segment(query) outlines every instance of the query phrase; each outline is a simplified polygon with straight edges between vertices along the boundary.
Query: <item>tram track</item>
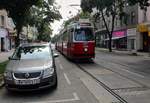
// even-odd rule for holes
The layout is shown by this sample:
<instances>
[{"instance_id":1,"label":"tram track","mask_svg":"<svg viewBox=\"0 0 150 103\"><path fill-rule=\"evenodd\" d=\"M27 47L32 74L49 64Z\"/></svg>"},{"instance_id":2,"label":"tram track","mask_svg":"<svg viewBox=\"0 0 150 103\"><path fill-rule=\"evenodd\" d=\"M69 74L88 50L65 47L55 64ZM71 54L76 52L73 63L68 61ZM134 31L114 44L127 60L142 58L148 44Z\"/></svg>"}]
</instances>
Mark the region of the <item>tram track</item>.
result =
<instances>
[{"instance_id":1,"label":"tram track","mask_svg":"<svg viewBox=\"0 0 150 103\"><path fill-rule=\"evenodd\" d=\"M142 86L142 88L149 88L149 87L138 81L132 78L126 76L122 74L117 71L111 70L113 69L109 69L111 68L103 65L100 65L98 62L98 66L99 64L100 66L106 68L104 69L110 70L110 71L119 75L134 82ZM106 62L107 61L111 63L119 65L126 68L132 68L132 67L125 65L121 63L116 62L104 59L103 57L102 59L98 59L102 62ZM127 70L125 69L119 69L122 70Z\"/></svg>"},{"instance_id":2,"label":"tram track","mask_svg":"<svg viewBox=\"0 0 150 103\"><path fill-rule=\"evenodd\" d=\"M81 66L79 66L81 65L76 63L76 66L85 73L91 77L99 84L101 85L99 86L101 86L105 89L111 94L119 100L119 103L129 103L125 100L120 96L116 93L110 88L103 83L103 82L98 79L91 73L86 70Z\"/></svg>"}]
</instances>

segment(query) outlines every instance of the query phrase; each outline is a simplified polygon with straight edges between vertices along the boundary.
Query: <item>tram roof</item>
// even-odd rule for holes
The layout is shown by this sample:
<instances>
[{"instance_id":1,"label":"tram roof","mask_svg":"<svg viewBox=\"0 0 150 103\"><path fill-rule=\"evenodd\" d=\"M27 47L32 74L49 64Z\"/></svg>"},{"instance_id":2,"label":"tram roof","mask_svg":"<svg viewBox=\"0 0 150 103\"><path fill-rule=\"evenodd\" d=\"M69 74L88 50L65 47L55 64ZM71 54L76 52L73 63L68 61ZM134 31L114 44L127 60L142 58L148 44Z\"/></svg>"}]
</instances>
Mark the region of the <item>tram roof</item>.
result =
<instances>
[{"instance_id":1,"label":"tram roof","mask_svg":"<svg viewBox=\"0 0 150 103\"><path fill-rule=\"evenodd\" d=\"M77 28L78 26L83 27L88 27L93 28L93 26L91 22L80 21L77 21L70 23L70 25L68 25L69 30L71 28Z\"/></svg>"}]
</instances>

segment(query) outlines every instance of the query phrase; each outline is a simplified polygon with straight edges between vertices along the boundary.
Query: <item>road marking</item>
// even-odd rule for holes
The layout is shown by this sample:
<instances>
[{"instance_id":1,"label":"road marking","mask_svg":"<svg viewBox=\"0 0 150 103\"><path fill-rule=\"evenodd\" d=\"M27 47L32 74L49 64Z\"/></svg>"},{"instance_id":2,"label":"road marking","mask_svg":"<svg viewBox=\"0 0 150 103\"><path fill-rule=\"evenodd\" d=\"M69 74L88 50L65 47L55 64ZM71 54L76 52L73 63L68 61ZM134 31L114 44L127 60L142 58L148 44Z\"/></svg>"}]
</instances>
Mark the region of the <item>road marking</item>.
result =
<instances>
[{"instance_id":1,"label":"road marking","mask_svg":"<svg viewBox=\"0 0 150 103\"><path fill-rule=\"evenodd\" d=\"M91 78L87 77L85 78L81 78L82 83L86 86L88 90L92 93L99 102L100 103L120 103L118 99L115 97L113 95L100 85L98 85L100 84Z\"/></svg>"},{"instance_id":2,"label":"road marking","mask_svg":"<svg viewBox=\"0 0 150 103\"><path fill-rule=\"evenodd\" d=\"M25 102L28 103L58 103L71 102L80 100L80 99L75 91L73 94L73 98L72 99L68 99L56 100L50 100L37 102Z\"/></svg>"},{"instance_id":3,"label":"road marking","mask_svg":"<svg viewBox=\"0 0 150 103\"><path fill-rule=\"evenodd\" d=\"M71 83L66 73L64 73L64 76L68 84L71 85Z\"/></svg>"},{"instance_id":4,"label":"road marking","mask_svg":"<svg viewBox=\"0 0 150 103\"><path fill-rule=\"evenodd\" d=\"M135 73L126 69L119 69L125 71L131 74L138 76L139 77L144 78L146 77L138 73ZM106 65L104 66L103 64L104 67L108 68L112 68L110 66ZM128 66L124 64L125 67L129 67ZM101 62L106 63L104 61ZM114 64L116 63L112 63L110 64ZM124 66L122 65L118 64L121 66ZM102 64L98 63L99 64L101 65ZM99 60L98 58L97 60ZM132 67L131 66L131 68L132 68ZM109 69L109 70L110 70L111 69Z\"/></svg>"},{"instance_id":5,"label":"road marking","mask_svg":"<svg viewBox=\"0 0 150 103\"><path fill-rule=\"evenodd\" d=\"M140 74L136 73L135 73L126 69L122 69L122 70L134 75L138 76L139 77L144 78L146 77Z\"/></svg>"},{"instance_id":6,"label":"road marking","mask_svg":"<svg viewBox=\"0 0 150 103\"><path fill-rule=\"evenodd\" d=\"M61 70L63 70L64 69L62 65L60 63L59 65Z\"/></svg>"}]
</instances>

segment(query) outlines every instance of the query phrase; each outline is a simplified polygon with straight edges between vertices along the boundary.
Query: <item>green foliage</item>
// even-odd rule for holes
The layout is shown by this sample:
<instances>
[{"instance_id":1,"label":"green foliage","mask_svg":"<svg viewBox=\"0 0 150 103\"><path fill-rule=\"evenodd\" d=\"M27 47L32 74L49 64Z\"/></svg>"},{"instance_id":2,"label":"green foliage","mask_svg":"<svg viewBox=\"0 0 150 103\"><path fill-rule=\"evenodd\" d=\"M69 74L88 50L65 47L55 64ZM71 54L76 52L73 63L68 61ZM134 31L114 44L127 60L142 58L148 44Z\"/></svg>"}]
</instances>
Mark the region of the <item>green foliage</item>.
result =
<instances>
[{"instance_id":1,"label":"green foliage","mask_svg":"<svg viewBox=\"0 0 150 103\"><path fill-rule=\"evenodd\" d=\"M139 4L141 8L142 9L146 9L149 5L150 7L150 3L148 1L150 0L127 0L129 4L130 5L134 5L138 3L139 3Z\"/></svg>"},{"instance_id":2,"label":"green foliage","mask_svg":"<svg viewBox=\"0 0 150 103\"><path fill-rule=\"evenodd\" d=\"M58 41L58 37L60 36L56 35L52 38L51 42L54 43Z\"/></svg>"},{"instance_id":3,"label":"green foliage","mask_svg":"<svg viewBox=\"0 0 150 103\"><path fill-rule=\"evenodd\" d=\"M39 27L41 25L43 25L39 28L46 27L42 24L45 23L49 24L49 23L54 21L56 19L57 21L60 16L59 12L58 12L56 7L54 5L54 0L0 0L0 9L6 9L8 13L8 15L13 19L15 26L16 24L17 35L16 42L16 46L20 45L19 44L19 35L22 30L22 27L28 25L35 25ZM36 11L40 11L38 12L36 14ZM34 11L33 9L34 7ZM44 31L43 29L42 31Z\"/></svg>"},{"instance_id":4,"label":"green foliage","mask_svg":"<svg viewBox=\"0 0 150 103\"><path fill-rule=\"evenodd\" d=\"M36 7L32 7L31 11L32 11L31 17L29 21L30 21L29 23L31 26L34 25L37 27L39 35L38 34L38 39L44 41L48 41L50 40L50 36L52 33L52 32L51 28L50 23L54 22L54 20L58 20L62 17L61 16L55 5L53 5L54 1L52 0L48 0L50 1L45 2L47 1L43 1L42 5L38 8Z\"/></svg>"},{"instance_id":5,"label":"green foliage","mask_svg":"<svg viewBox=\"0 0 150 103\"><path fill-rule=\"evenodd\" d=\"M4 73L6 66L8 63L8 61L3 61L5 62L0 63L0 74Z\"/></svg>"},{"instance_id":6,"label":"green foliage","mask_svg":"<svg viewBox=\"0 0 150 103\"><path fill-rule=\"evenodd\" d=\"M82 12L79 14L79 18L83 19L87 19L90 18L90 13L88 12Z\"/></svg>"},{"instance_id":7,"label":"green foliage","mask_svg":"<svg viewBox=\"0 0 150 103\"><path fill-rule=\"evenodd\" d=\"M6 9L8 13L8 15L13 19L15 26L16 24L17 35L16 42L16 46L18 46L20 44L19 39L19 35L21 31L23 26L28 24L28 20L30 17L30 9L33 5L38 6L39 6L42 0L1 0L0 3L0 9Z\"/></svg>"},{"instance_id":8,"label":"green foliage","mask_svg":"<svg viewBox=\"0 0 150 103\"><path fill-rule=\"evenodd\" d=\"M39 33L38 38L38 40L43 41L50 41L51 39L50 35L52 34L52 30L51 29L47 23L42 23L38 28Z\"/></svg>"},{"instance_id":9,"label":"green foliage","mask_svg":"<svg viewBox=\"0 0 150 103\"><path fill-rule=\"evenodd\" d=\"M109 37L109 49L110 53L112 51L111 46L112 32L113 34L115 20L116 18L116 16L120 16L120 19L124 19L123 20L126 24L127 15L125 15L124 10L124 8L127 4L132 5L139 4L141 8L146 10L147 6L149 6L148 0L81 0L81 7L84 12L89 12L91 13L93 8L96 8L98 11L96 15L95 16L94 15L95 19L100 19L98 18L102 17L104 23L107 31L107 33ZM111 19L111 22L107 23L109 22L106 21L108 17Z\"/></svg>"},{"instance_id":10,"label":"green foliage","mask_svg":"<svg viewBox=\"0 0 150 103\"><path fill-rule=\"evenodd\" d=\"M88 12L82 12L73 17L69 19L63 23L64 27L65 27L71 23L71 22L76 21L80 18L81 19L89 19L90 17L90 13Z\"/></svg>"}]
</instances>

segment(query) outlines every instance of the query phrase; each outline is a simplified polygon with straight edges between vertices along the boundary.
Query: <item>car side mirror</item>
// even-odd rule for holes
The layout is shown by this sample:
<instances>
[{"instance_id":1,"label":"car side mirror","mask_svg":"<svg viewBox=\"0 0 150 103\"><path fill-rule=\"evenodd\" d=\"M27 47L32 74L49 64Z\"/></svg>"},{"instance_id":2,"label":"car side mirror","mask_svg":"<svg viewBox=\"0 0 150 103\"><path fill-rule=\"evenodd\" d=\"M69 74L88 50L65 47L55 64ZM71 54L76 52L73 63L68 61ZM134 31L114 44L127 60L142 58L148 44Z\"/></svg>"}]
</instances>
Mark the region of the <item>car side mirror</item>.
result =
<instances>
[{"instance_id":1,"label":"car side mirror","mask_svg":"<svg viewBox=\"0 0 150 103\"><path fill-rule=\"evenodd\" d=\"M54 58L58 57L60 56L56 53L54 53Z\"/></svg>"},{"instance_id":2,"label":"car side mirror","mask_svg":"<svg viewBox=\"0 0 150 103\"><path fill-rule=\"evenodd\" d=\"M12 59L11 55L10 57L8 57L9 60L13 60Z\"/></svg>"}]
</instances>

